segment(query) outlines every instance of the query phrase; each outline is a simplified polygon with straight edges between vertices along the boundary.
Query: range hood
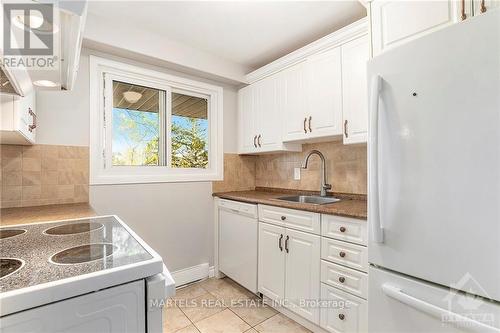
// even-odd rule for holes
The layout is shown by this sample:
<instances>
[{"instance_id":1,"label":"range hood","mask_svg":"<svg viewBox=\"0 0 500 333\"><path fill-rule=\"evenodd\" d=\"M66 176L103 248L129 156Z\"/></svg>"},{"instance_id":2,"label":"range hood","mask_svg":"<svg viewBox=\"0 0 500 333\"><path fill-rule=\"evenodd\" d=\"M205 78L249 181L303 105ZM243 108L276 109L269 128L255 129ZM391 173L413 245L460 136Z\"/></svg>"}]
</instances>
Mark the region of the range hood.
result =
<instances>
[{"instance_id":1,"label":"range hood","mask_svg":"<svg viewBox=\"0 0 500 333\"><path fill-rule=\"evenodd\" d=\"M83 32L87 10L87 0L70 0L60 1L54 0L52 1L38 1L26 2L40 6L48 6L53 5L53 28L51 29L53 36L53 52L51 58L55 66L49 69L45 68L41 69L28 66L13 66L3 59L0 68L2 71L2 85L7 78L12 90L1 89L0 92L5 93L15 93L21 96L25 96L31 93L34 89L39 90L72 90L77 74L80 54L83 36ZM13 34L13 39L23 33L22 23L16 22L16 27L12 27L13 31L18 28L17 35ZM6 5L10 2L2 1L2 11ZM1 54L4 54L3 49L0 50ZM4 45L0 45L0 49L4 47ZM2 20L5 19L2 14Z\"/></svg>"}]
</instances>

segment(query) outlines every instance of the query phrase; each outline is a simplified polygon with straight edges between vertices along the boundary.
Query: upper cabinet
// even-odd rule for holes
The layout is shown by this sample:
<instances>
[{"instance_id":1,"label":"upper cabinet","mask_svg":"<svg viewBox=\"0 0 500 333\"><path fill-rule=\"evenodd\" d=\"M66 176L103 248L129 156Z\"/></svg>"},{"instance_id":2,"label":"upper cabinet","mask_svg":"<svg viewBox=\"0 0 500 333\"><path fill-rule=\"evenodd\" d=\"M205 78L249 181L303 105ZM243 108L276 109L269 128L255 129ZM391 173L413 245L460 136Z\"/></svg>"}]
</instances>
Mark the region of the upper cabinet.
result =
<instances>
[{"instance_id":1,"label":"upper cabinet","mask_svg":"<svg viewBox=\"0 0 500 333\"><path fill-rule=\"evenodd\" d=\"M300 151L302 142L326 140L342 136L347 128L348 132L344 139L344 143L353 143L366 142L367 120L366 100L366 63L368 55L367 21L363 19L317 41L251 73L247 76L252 83L239 91L239 153L244 154L291 150ZM349 126L343 126L346 119Z\"/></svg>"},{"instance_id":2,"label":"upper cabinet","mask_svg":"<svg viewBox=\"0 0 500 333\"><path fill-rule=\"evenodd\" d=\"M343 137L344 144L367 142L368 116L367 100L368 98L367 89L367 74L366 70L369 57L369 40L367 35L342 45L342 91Z\"/></svg>"},{"instance_id":3,"label":"upper cabinet","mask_svg":"<svg viewBox=\"0 0 500 333\"><path fill-rule=\"evenodd\" d=\"M1 125L0 134L0 142L4 144L30 145L35 143L37 122L36 123L35 100L35 92L24 97L15 96L15 95L0 94Z\"/></svg>"},{"instance_id":4,"label":"upper cabinet","mask_svg":"<svg viewBox=\"0 0 500 333\"><path fill-rule=\"evenodd\" d=\"M308 57L305 61L282 72L278 77L280 93L283 107L284 132L283 141L293 141L340 135L341 131L342 105L341 78L341 63L340 48L339 47Z\"/></svg>"},{"instance_id":5,"label":"upper cabinet","mask_svg":"<svg viewBox=\"0 0 500 333\"><path fill-rule=\"evenodd\" d=\"M279 103L280 96L278 94L278 77L274 76L270 76L254 84L241 89L238 94L239 95L238 112L239 136L239 153L260 153L278 151L301 151L300 145L290 144L284 144L281 137L282 130L281 109Z\"/></svg>"},{"instance_id":6,"label":"upper cabinet","mask_svg":"<svg viewBox=\"0 0 500 333\"><path fill-rule=\"evenodd\" d=\"M495 0L458 0L422 1L374 0L370 3L373 55L375 56L390 48L397 46L460 21L464 20L487 11L499 5L499 1Z\"/></svg>"}]
</instances>

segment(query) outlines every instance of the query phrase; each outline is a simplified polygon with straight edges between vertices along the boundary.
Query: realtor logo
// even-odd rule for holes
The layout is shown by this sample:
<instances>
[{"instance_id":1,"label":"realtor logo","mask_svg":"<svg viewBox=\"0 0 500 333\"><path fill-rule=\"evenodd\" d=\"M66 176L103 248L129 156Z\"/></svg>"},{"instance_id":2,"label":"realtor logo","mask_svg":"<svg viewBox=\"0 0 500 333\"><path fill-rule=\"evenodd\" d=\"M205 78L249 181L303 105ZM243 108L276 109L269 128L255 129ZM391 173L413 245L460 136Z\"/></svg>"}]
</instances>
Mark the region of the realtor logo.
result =
<instances>
[{"instance_id":1,"label":"realtor logo","mask_svg":"<svg viewBox=\"0 0 500 333\"><path fill-rule=\"evenodd\" d=\"M23 68L27 70L58 70L60 61L58 57L59 53L59 40L54 36L58 36L58 15L54 14L55 7L53 3L38 3L26 2L16 3L9 0L2 0L2 5L4 13L3 18L3 54L0 60L0 65L9 68Z\"/></svg>"},{"instance_id":2,"label":"realtor logo","mask_svg":"<svg viewBox=\"0 0 500 333\"><path fill-rule=\"evenodd\" d=\"M3 5L4 9L4 16L3 37L4 43L3 47L5 56L49 56L53 55L54 47L53 20L54 16L53 4L21 3L8 3Z\"/></svg>"}]
</instances>

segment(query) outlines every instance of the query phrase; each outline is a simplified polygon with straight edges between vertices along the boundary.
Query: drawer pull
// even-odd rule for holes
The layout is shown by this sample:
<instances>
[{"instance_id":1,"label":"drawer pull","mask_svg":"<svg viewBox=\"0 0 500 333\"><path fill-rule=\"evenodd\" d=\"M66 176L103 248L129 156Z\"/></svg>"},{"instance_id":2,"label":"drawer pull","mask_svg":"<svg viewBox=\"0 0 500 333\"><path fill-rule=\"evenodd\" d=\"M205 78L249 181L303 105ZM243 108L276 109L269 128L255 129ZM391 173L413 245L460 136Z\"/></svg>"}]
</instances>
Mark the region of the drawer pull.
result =
<instances>
[{"instance_id":1,"label":"drawer pull","mask_svg":"<svg viewBox=\"0 0 500 333\"><path fill-rule=\"evenodd\" d=\"M338 279L340 283L344 283L345 281L345 277L339 277L339 279Z\"/></svg>"},{"instance_id":2,"label":"drawer pull","mask_svg":"<svg viewBox=\"0 0 500 333\"><path fill-rule=\"evenodd\" d=\"M286 216L281 216L281 220L283 221L286 220Z\"/></svg>"},{"instance_id":3,"label":"drawer pull","mask_svg":"<svg viewBox=\"0 0 500 333\"><path fill-rule=\"evenodd\" d=\"M279 247L280 251L283 251L282 241L283 237L283 234L281 234L279 240Z\"/></svg>"},{"instance_id":4,"label":"drawer pull","mask_svg":"<svg viewBox=\"0 0 500 333\"><path fill-rule=\"evenodd\" d=\"M286 253L290 253L289 252L288 244L289 238L288 234L285 240L285 247Z\"/></svg>"},{"instance_id":5,"label":"drawer pull","mask_svg":"<svg viewBox=\"0 0 500 333\"><path fill-rule=\"evenodd\" d=\"M344 320L345 319L345 315L343 314L339 314L339 316L338 316L340 320Z\"/></svg>"},{"instance_id":6,"label":"drawer pull","mask_svg":"<svg viewBox=\"0 0 500 333\"><path fill-rule=\"evenodd\" d=\"M343 227L340 227L339 231L340 229L340 232L344 233L346 230L346 228L342 226Z\"/></svg>"},{"instance_id":7,"label":"drawer pull","mask_svg":"<svg viewBox=\"0 0 500 333\"><path fill-rule=\"evenodd\" d=\"M343 251L342 250L339 254L340 257L344 258L346 255L347 254Z\"/></svg>"}]
</instances>

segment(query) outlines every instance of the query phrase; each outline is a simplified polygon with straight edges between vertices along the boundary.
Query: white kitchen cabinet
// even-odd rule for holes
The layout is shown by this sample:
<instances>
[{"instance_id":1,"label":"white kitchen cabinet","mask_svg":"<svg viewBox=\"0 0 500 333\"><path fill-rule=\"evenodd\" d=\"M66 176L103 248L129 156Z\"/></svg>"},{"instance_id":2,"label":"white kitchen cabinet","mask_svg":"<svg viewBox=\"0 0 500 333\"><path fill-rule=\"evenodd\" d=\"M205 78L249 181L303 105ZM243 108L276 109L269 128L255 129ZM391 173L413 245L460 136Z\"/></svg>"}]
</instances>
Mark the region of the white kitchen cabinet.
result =
<instances>
[{"instance_id":1,"label":"white kitchen cabinet","mask_svg":"<svg viewBox=\"0 0 500 333\"><path fill-rule=\"evenodd\" d=\"M319 283L320 277L320 236L310 234L298 231L286 229L285 246L286 257L285 272L285 295L289 303L289 309L306 319L314 323L319 324L319 308L314 304L310 307L299 304L304 300L316 300L320 298L320 287Z\"/></svg>"},{"instance_id":2,"label":"white kitchen cabinet","mask_svg":"<svg viewBox=\"0 0 500 333\"><path fill-rule=\"evenodd\" d=\"M305 68L307 97L306 113L307 121L307 138L328 137L342 134L341 122L342 120L342 93L341 60L341 49L337 47L310 57L306 60Z\"/></svg>"},{"instance_id":3,"label":"white kitchen cabinet","mask_svg":"<svg viewBox=\"0 0 500 333\"><path fill-rule=\"evenodd\" d=\"M302 63L286 70L281 74L284 100L283 104L285 128L283 136L283 141L303 141L311 139L336 136L342 134L342 110L341 55L340 46L308 57L303 64Z\"/></svg>"},{"instance_id":4,"label":"white kitchen cabinet","mask_svg":"<svg viewBox=\"0 0 500 333\"><path fill-rule=\"evenodd\" d=\"M460 21L462 18L462 2L458 0L426 1L419 0L409 1L387 0L375 0L370 3L373 55L375 56L390 48L397 46ZM470 17L473 12L471 0L466 0L464 3L464 13L466 18Z\"/></svg>"},{"instance_id":5,"label":"white kitchen cabinet","mask_svg":"<svg viewBox=\"0 0 500 333\"><path fill-rule=\"evenodd\" d=\"M258 290L260 292L273 300L282 300L285 296L285 257L284 246L285 228L265 223L259 223L258 275Z\"/></svg>"},{"instance_id":6,"label":"white kitchen cabinet","mask_svg":"<svg viewBox=\"0 0 500 333\"><path fill-rule=\"evenodd\" d=\"M305 67L303 62L284 70L278 74L278 92L283 124L283 137L284 141L297 140L303 139L307 133L306 123L307 119L306 112Z\"/></svg>"},{"instance_id":7,"label":"white kitchen cabinet","mask_svg":"<svg viewBox=\"0 0 500 333\"><path fill-rule=\"evenodd\" d=\"M340 333L367 332L368 328L368 316L367 301L344 292L322 283L321 286L321 298L328 306L322 307L321 312L321 327L332 333Z\"/></svg>"},{"instance_id":8,"label":"white kitchen cabinet","mask_svg":"<svg viewBox=\"0 0 500 333\"><path fill-rule=\"evenodd\" d=\"M319 284L320 280L320 255L321 241L319 236L266 223L259 222L259 253L258 288L261 293L275 301L286 300L287 308L315 324L319 324L319 310L317 306L300 304L304 300L318 300L320 296Z\"/></svg>"},{"instance_id":9,"label":"white kitchen cabinet","mask_svg":"<svg viewBox=\"0 0 500 333\"><path fill-rule=\"evenodd\" d=\"M367 101L368 97L367 78L367 62L369 58L369 39L367 35L363 37L353 40L341 46L342 56L342 98L343 130L343 140L344 144L349 144L367 142L368 122L368 114Z\"/></svg>"},{"instance_id":10,"label":"white kitchen cabinet","mask_svg":"<svg viewBox=\"0 0 500 333\"><path fill-rule=\"evenodd\" d=\"M500 0L473 0L473 8L474 16L476 16L487 12L493 9L500 7Z\"/></svg>"},{"instance_id":11,"label":"white kitchen cabinet","mask_svg":"<svg viewBox=\"0 0 500 333\"><path fill-rule=\"evenodd\" d=\"M278 76L271 76L239 90L239 105L238 109L240 134L239 137L239 153L259 153L279 151L301 151L301 146L296 144L284 144L282 140L282 118L279 106L278 85Z\"/></svg>"},{"instance_id":12,"label":"white kitchen cabinet","mask_svg":"<svg viewBox=\"0 0 500 333\"><path fill-rule=\"evenodd\" d=\"M255 151L257 147L256 142L256 131L257 133L256 124L257 122L256 117L256 113L254 110L255 91L254 86L248 86L239 90L238 95L238 108L239 138L238 140L240 153L246 153Z\"/></svg>"},{"instance_id":13,"label":"white kitchen cabinet","mask_svg":"<svg viewBox=\"0 0 500 333\"><path fill-rule=\"evenodd\" d=\"M36 124L35 99L35 95L34 93L23 97L1 94L0 99L1 123L0 140L2 144L10 144L29 145L35 143L36 135Z\"/></svg>"}]
</instances>

